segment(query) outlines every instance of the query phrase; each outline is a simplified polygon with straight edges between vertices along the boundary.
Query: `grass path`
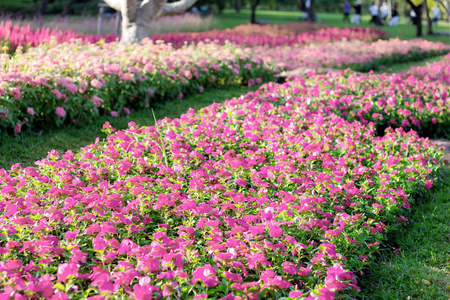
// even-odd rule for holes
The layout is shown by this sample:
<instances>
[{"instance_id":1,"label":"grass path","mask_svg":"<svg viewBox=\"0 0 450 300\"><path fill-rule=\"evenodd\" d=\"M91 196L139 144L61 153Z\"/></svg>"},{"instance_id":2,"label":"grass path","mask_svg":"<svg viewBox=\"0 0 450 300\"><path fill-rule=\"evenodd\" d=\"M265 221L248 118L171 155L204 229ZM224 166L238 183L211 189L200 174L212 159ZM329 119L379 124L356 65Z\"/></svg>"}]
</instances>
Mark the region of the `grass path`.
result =
<instances>
[{"instance_id":1,"label":"grass path","mask_svg":"<svg viewBox=\"0 0 450 300\"><path fill-rule=\"evenodd\" d=\"M429 58L428 58L418 62L412 63L414 64L408 63L403 63L391 65L388 69L380 70L375 71L374 73L378 74L387 73L399 73L406 72L413 66L424 66L430 63L434 62L439 61L441 56L437 56Z\"/></svg>"},{"instance_id":2,"label":"grass path","mask_svg":"<svg viewBox=\"0 0 450 300\"><path fill-rule=\"evenodd\" d=\"M366 277L360 284L363 292L362 299L407 299L411 300L418 299L442 300L450 299L450 173L448 169L439 190L434 189L420 202L415 204L411 214L407 217L411 222L406 229L395 233L391 235L391 244L395 246L384 252L378 260L373 262Z\"/></svg>"},{"instance_id":3,"label":"grass path","mask_svg":"<svg viewBox=\"0 0 450 300\"><path fill-rule=\"evenodd\" d=\"M3 132L0 133L0 168L9 169L14 163L20 163L24 166L34 166L34 162L47 156L47 153L53 149L63 153L68 150L77 151L82 147L94 142L97 137L103 138L106 137L101 131L103 124L108 121L114 127L118 129L124 129L131 120L140 125L151 125L154 123L152 113L150 109L136 111L132 111L130 116L117 118L109 116L102 116L90 123L83 123L77 126L71 124L62 126L45 132L34 132L30 130L26 130L19 135L9 135ZM255 87L234 86L225 88L206 91L204 93L192 96L182 100L167 101L158 105L154 109L155 115L157 119L161 119L165 117L176 118L191 108L198 110L215 102L219 103L232 98L257 89L259 87Z\"/></svg>"}]
</instances>

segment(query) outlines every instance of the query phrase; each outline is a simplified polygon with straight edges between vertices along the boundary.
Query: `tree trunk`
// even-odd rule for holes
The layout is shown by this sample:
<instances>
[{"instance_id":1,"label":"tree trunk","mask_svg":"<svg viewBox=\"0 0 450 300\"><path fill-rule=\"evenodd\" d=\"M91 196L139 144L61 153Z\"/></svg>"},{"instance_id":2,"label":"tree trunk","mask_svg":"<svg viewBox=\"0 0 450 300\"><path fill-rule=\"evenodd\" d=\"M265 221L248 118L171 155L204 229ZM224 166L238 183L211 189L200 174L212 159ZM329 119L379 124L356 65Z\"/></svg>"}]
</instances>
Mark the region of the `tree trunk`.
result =
<instances>
[{"instance_id":1,"label":"tree trunk","mask_svg":"<svg viewBox=\"0 0 450 300\"><path fill-rule=\"evenodd\" d=\"M406 0L414 11L417 17L416 22L416 37L422 37L422 13L423 3L417 6L414 5L411 0Z\"/></svg>"},{"instance_id":2,"label":"tree trunk","mask_svg":"<svg viewBox=\"0 0 450 300\"><path fill-rule=\"evenodd\" d=\"M222 14L223 11L226 7L226 0L218 0L220 1L216 1L218 10L218 14Z\"/></svg>"},{"instance_id":3,"label":"tree trunk","mask_svg":"<svg viewBox=\"0 0 450 300\"><path fill-rule=\"evenodd\" d=\"M239 13L242 7L242 0L235 0L235 9L237 13Z\"/></svg>"},{"instance_id":4,"label":"tree trunk","mask_svg":"<svg viewBox=\"0 0 450 300\"><path fill-rule=\"evenodd\" d=\"M317 21L317 17L315 12L314 9L314 0L311 0L309 7L307 9L308 18L308 22L312 23L316 21Z\"/></svg>"},{"instance_id":5,"label":"tree trunk","mask_svg":"<svg viewBox=\"0 0 450 300\"><path fill-rule=\"evenodd\" d=\"M252 24L256 24L256 7L259 5L260 1L261 0L253 0L251 4L251 22Z\"/></svg>"},{"instance_id":6,"label":"tree trunk","mask_svg":"<svg viewBox=\"0 0 450 300\"><path fill-rule=\"evenodd\" d=\"M40 17L41 16L45 15L46 11L47 11L48 1L49 0L41 0L38 13Z\"/></svg>"},{"instance_id":7,"label":"tree trunk","mask_svg":"<svg viewBox=\"0 0 450 300\"><path fill-rule=\"evenodd\" d=\"M63 8L61 15L63 17L67 16L69 13L72 6L76 1L77 0L70 0Z\"/></svg>"},{"instance_id":8,"label":"tree trunk","mask_svg":"<svg viewBox=\"0 0 450 300\"><path fill-rule=\"evenodd\" d=\"M432 27L432 21L429 14L429 9L427 3L425 1L424 5L425 3L425 12L427 20L427 34L429 35L433 34Z\"/></svg>"},{"instance_id":9,"label":"tree trunk","mask_svg":"<svg viewBox=\"0 0 450 300\"><path fill-rule=\"evenodd\" d=\"M423 4L420 4L417 8L416 6L415 12L417 16L416 31L416 36L418 37L422 37L422 12Z\"/></svg>"},{"instance_id":10,"label":"tree trunk","mask_svg":"<svg viewBox=\"0 0 450 300\"><path fill-rule=\"evenodd\" d=\"M151 26L152 22L159 17L163 16L176 14L184 11L194 4L197 0L181 0L169 3L165 0L144 0L139 6L136 0L104 0L109 6L116 10L121 12L122 16L122 36L121 38L122 42L130 43L143 40L144 39L150 37L151 31Z\"/></svg>"}]
</instances>

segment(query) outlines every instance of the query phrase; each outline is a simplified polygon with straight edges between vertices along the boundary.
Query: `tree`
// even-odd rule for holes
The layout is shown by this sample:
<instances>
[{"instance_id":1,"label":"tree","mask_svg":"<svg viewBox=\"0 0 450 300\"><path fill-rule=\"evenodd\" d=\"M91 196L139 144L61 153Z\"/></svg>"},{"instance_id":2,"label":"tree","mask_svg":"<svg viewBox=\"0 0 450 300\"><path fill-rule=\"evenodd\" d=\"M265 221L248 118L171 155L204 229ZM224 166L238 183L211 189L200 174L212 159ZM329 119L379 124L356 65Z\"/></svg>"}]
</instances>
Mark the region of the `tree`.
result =
<instances>
[{"instance_id":1,"label":"tree","mask_svg":"<svg viewBox=\"0 0 450 300\"><path fill-rule=\"evenodd\" d=\"M314 0L310 0L309 7L307 7L307 12L308 18L307 16L308 22L312 23L316 21L317 21L317 16L314 10Z\"/></svg>"},{"instance_id":2,"label":"tree","mask_svg":"<svg viewBox=\"0 0 450 300\"><path fill-rule=\"evenodd\" d=\"M252 24L256 24L257 23L256 20L256 7L260 4L260 0L252 0L251 3L251 22Z\"/></svg>"},{"instance_id":3,"label":"tree","mask_svg":"<svg viewBox=\"0 0 450 300\"><path fill-rule=\"evenodd\" d=\"M242 7L242 0L235 0L235 4L234 6L237 13L239 13Z\"/></svg>"},{"instance_id":4,"label":"tree","mask_svg":"<svg viewBox=\"0 0 450 300\"><path fill-rule=\"evenodd\" d=\"M129 43L139 41L150 36L151 30L151 22L158 17L176 14L184 11L194 4L197 0L181 0L171 3L167 3L167 0L145 0L140 4L138 5L136 0L104 0L108 5L122 14L122 34L121 41Z\"/></svg>"},{"instance_id":5,"label":"tree","mask_svg":"<svg viewBox=\"0 0 450 300\"><path fill-rule=\"evenodd\" d=\"M414 11L416 15L416 36L418 37L422 37L422 17L423 1L413 0L406 0Z\"/></svg>"},{"instance_id":6,"label":"tree","mask_svg":"<svg viewBox=\"0 0 450 300\"><path fill-rule=\"evenodd\" d=\"M50 1L47 0L41 0L40 3L38 12L39 16L44 16L47 11L48 2Z\"/></svg>"},{"instance_id":7,"label":"tree","mask_svg":"<svg viewBox=\"0 0 450 300\"><path fill-rule=\"evenodd\" d=\"M424 3L425 9L425 13L427 21L427 33L428 35L433 34L432 27L432 19L430 17L428 4L425 0L425 5Z\"/></svg>"}]
</instances>

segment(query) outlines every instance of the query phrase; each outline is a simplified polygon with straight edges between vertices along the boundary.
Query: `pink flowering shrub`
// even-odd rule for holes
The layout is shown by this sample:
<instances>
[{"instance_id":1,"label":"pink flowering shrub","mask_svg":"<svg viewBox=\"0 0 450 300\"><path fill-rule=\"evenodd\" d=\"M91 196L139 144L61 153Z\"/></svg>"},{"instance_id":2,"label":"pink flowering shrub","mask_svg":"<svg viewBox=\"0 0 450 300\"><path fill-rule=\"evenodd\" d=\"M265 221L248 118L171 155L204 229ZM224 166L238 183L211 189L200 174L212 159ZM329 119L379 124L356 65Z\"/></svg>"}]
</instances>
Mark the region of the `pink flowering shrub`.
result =
<instances>
[{"instance_id":1,"label":"pink flowering shrub","mask_svg":"<svg viewBox=\"0 0 450 300\"><path fill-rule=\"evenodd\" d=\"M149 103L169 99L181 99L190 94L197 94L207 88L229 85L254 83L273 78L272 72L264 67L260 58L249 50L231 45L205 44L192 45L177 49L167 44L148 41L140 45L125 46L119 43L100 44L74 44L64 43L49 47L32 48L28 52L10 57L5 54L0 57L0 114L0 128L14 128L18 122L27 127L59 125L72 120L88 120L102 114L126 115L130 113L130 108L141 108L148 107Z\"/></svg>"},{"instance_id":2,"label":"pink flowering shrub","mask_svg":"<svg viewBox=\"0 0 450 300\"><path fill-rule=\"evenodd\" d=\"M361 40L370 41L388 37L389 34L378 29L368 28L345 28L331 27L323 28L319 25L312 26L308 25L286 24L287 25L276 24L272 25L240 25L233 29L219 30L213 30L202 32L176 33L166 33L153 35L149 37L155 41L161 40L172 44L177 48L182 46L186 43L195 43L211 41L223 44L228 41L234 44L252 47L257 46L277 47L280 46L302 46L310 44L326 43L345 40Z\"/></svg>"},{"instance_id":3,"label":"pink flowering shrub","mask_svg":"<svg viewBox=\"0 0 450 300\"><path fill-rule=\"evenodd\" d=\"M52 43L58 43L69 42L77 40L87 43L95 43L101 40L108 42L116 41L117 37L113 35L84 35L68 30L63 31L49 28L39 28L35 30L29 25L24 26L20 25L15 25L9 20L0 22L0 46L9 46L9 53L14 53L18 46L21 46L25 48Z\"/></svg>"},{"instance_id":4,"label":"pink flowering shrub","mask_svg":"<svg viewBox=\"0 0 450 300\"><path fill-rule=\"evenodd\" d=\"M388 40L380 40L372 42L366 42L358 40L318 44L311 44L303 47L286 45L276 47L272 47L267 45L256 46L252 48L253 52L263 57L268 65L274 65L278 71L287 70L291 70L300 67L324 67L351 68L356 71L367 72L371 70L377 70L383 66L410 61L415 61L450 52L450 45L439 42L432 42L421 39L408 40L390 39Z\"/></svg>"},{"instance_id":5,"label":"pink flowering shrub","mask_svg":"<svg viewBox=\"0 0 450 300\"><path fill-rule=\"evenodd\" d=\"M449 69L450 61L450 54L446 54L448 55L443 56L440 60L432 63L429 63L425 66L421 66L413 67L407 72L402 75L408 77L414 77L422 80L428 82L440 81L450 86L450 67Z\"/></svg>"},{"instance_id":6,"label":"pink flowering shrub","mask_svg":"<svg viewBox=\"0 0 450 300\"><path fill-rule=\"evenodd\" d=\"M367 265L391 228L407 223L401 212L410 206L411 195L423 189L430 189L437 177L443 152L412 131L388 129L383 137L375 136L374 125L347 121L332 112L327 105L318 105L314 108L301 96L302 90L295 81L281 85L267 84L257 91L221 104L214 104L197 112L192 109L178 119L164 119L152 127L139 127L131 122L128 130L117 132L107 123L103 128L110 133L106 141L89 145L76 154L69 151L62 155L54 150L34 168L14 165L10 171L0 170L0 244L1 297L5 299L64 299L73 298L104 299L109 298L154 299L272 299L283 297L294 299L333 299L338 296L354 294L357 289L357 274Z\"/></svg>"},{"instance_id":7,"label":"pink flowering shrub","mask_svg":"<svg viewBox=\"0 0 450 300\"><path fill-rule=\"evenodd\" d=\"M291 79L291 84L297 87L299 92L294 95L310 103L310 109L317 109L325 107L327 111L332 111L350 121L357 120L365 124L372 122L376 125L379 134L383 134L385 127L402 127L406 130L413 129L424 136L450 137L450 86L441 80L424 81L412 76L405 76L401 74L389 74L376 75L370 74L366 76L338 72L325 75L317 75L312 72L308 80L298 79ZM435 64L436 73L444 74L448 68L448 64ZM442 73L439 68L443 69Z\"/></svg>"}]
</instances>

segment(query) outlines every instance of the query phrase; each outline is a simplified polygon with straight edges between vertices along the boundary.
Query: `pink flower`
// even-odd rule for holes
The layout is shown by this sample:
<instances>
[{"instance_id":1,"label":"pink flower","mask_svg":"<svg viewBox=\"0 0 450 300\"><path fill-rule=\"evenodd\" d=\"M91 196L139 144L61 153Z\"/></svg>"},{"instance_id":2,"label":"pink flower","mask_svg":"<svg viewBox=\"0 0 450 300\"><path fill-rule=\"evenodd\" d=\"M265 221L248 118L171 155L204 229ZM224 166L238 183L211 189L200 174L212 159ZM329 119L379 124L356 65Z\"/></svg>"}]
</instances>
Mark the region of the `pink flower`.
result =
<instances>
[{"instance_id":1,"label":"pink flower","mask_svg":"<svg viewBox=\"0 0 450 300\"><path fill-rule=\"evenodd\" d=\"M27 109L27 113L31 115L34 115L35 113L33 108L32 107L28 107Z\"/></svg>"},{"instance_id":2,"label":"pink flower","mask_svg":"<svg viewBox=\"0 0 450 300\"><path fill-rule=\"evenodd\" d=\"M119 115L117 111L111 111L110 115L111 113L111 116L115 117L119 117L117 116Z\"/></svg>"},{"instance_id":3,"label":"pink flower","mask_svg":"<svg viewBox=\"0 0 450 300\"><path fill-rule=\"evenodd\" d=\"M21 92L19 87L16 87L11 89L13 97L17 100L20 100L21 98Z\"/></svg>"},{"instance_id":4,"label":"pink flower","mask_svg":"<svg viewBox=\"0 0 450 300\"><path fill-rule=\"evenodd\" d=\"M305 267L307 268L299 268L299 270L298 275L303 276L309 275L311 272L311 268Z\"/></svg>"},{"instance_id":5,"label":"pink flower","mask_svg":"<svg viewBox=\"0 0 450 300\"><path fill-rule=\"evenodd\" d=\"M195 283L199 281L203 282L203 284L209 287L212 287L217 285L221 283L217 280L216 273L217 275L217 273L215 269L210 265L209 264L202 267L198 267L193 273L193 276L192 283Z\"/></svg>"},{"instance_id":6,"label":"pink flower","mask_svg":"<svg viewBox=\"0 0 450 300\"><path fill-rule=\"evenodd\" d=\"M182 92L180 92L177 97L177 99L181 100L182 98L183 100L183 96L184 96Z\"/></svg>"},{"instance_id":7,"label":"pink flower","mask_svg":"<svg viewBox=\"0 0 450 300\"><path fill-rule=\"evenodd\" d=\"M93 96L92 101L96 107L100 107L101 105L104 101L103 99L102 99L97 96Z\"/></svg>"},{"instance_id":8,"label":"pink flower","mask_svg":"<svg viewBox=\"0 0 450 300\"><path fill-rule=\"evenodd\" d=\"M293 263L289 262L284 262L283 264L282 262L283 270L283 271L291 275L295 275L296 274L298 270L297 266Z\"/></svg>"},{"instance_id":9,"label":"pink flower","mask_svg":"<svg viewBox=\"0 0 450 300\"><path fill-rule=\"evenodd\" d=\"M61 291L60 291L56 293L49 299L52 300L68 300L70 299L67 294Z\"/></svg>"},{"instance_id":10,"label":"pink flower","mask_svg":"<svg viewBox=\"0 0 450 300\"><path fill-rule=\"evenodd\" d=\"M15 133L21 133L21 123L17 122L15 128Z\"/></svg>"},{"instance_id":11,"label":"pink flower","mask_svg":"<svg viewBox=\"0 0 450 300\"><path fill-rule=\"evenodd\" d=\"M224 271L223 276L231 282L237 282L241 283L243 280L241 275L229 272L230 271Z\"/></svg>"},{"instance_id":12,"label":"pink flower","mask_svg":"<svg viewBox=\"0 0 450 300\"><path fill-rule=\"evenodd\" d=\"M283 234L283 230L279 227L275 225L273 225L269 227L270 231L270 236L274 238L278 238L279 237Z\"/></svg>"},{"instance_id":13,"label":"pink flower","mask_svg":"<svg viewBox=\"0 0 450 300\"><path fill-rule=\"evenodd\" d=\"M78 90L78 89L74 84L70 83L69 85L68 83L67 90L73 94L77 92Z\"/></svg>"},{"instance_id":14,"label":"pink flower","mask_svg":"<svg viewBox=\"0 0 450 300\"><path fill-rule=\"evenodd\" d=\"M147 72L151 72L154 68L155 67L151 64L149 63L144 66L144 70Z\"/></svg>"},{"instance_id":15,"label":"pink flower","mask_svg":"<svg viewBox=\"0 0 450 300\"><path fill-rule=\"evenodd\" d=\"M63 107L57 107L55 111L55 113L57 116L62 118L65 117L66 113L66 112Z\"/></svg>"},{"instance_id":16,"label":"pink flower","mask_svg":"<svg viewBox=\"0 0 450 300\"><path fill-rule=\"evenodd\" d=\"M245 187L247 185L247 181L243 179L240 178L236 180L236 184L238 184L240 186Z\"/></svg>"},{"instance_id":17,"label":"pink flower","mask_svg":"<svg viewBox=\"0 0 450 300\"><path fill-rule=\"evenodd\" d=\"M125 114L126 115L130 115L130 110L128 108L124 107L123 110L123 111Z\"/></svg>"},{"instance_id":18,"label":"pink flower","mask_svg":"<svg viewBox=\"0 0 450 300\"><path fill-rule=\"evenodd\" d=\"M199 92L201 93L205 90L204 89L201 85L199 88Z\"/></svg>"},{"instance_id":19,"label":"pink flower","mask_svg":"<svg viewBox=\"0 0 450 300\"><path fill-rule=\"evenodd\" d=\"M433 124L436 124L437 122L436 118L432 118L432 120L431 120Z\"/></svg>"},{"instance_id":20,"label":"pink flower","mask_svg":"<svg viewBox=\"0 0 450 300\"><path fill-rule=\"evenodd\" d=\"M70 276L74 276L76 279L78 276L79 265L74 263L65 263L60 265L59 265L57 273L58 277L58 282L66 282L68 277Z\"/></svg>"},{"instance_id":21,"label":"pink flower","mask_svg":"<svg viewBox=\"0 0 450 300\"><path fill-rule=\"evenodd\" d=\"M98 89L102 88L103 84L99 80L95 79L91 80L91 86L95 88L99 88Z\"/></svg>"},{"instance_id":22,"label":"pink flower","mask_svg":"<svg viewBox=\"0 0 450 300\"><path fill-rule=\"evenodd\" d=\"M60 99L62 98L62 94L59 90L55 89L53 89L52 92L55 96L56 95L57 98Z\"/></svg>"},{"instance_id":23,"label":"pink flower","mask_svg":"<svg viewBox=\"0 0 450 300\"><path fill-rule=\"evenodd\" d=\"M254 85L255 85L255 80L253 79L249 79L248 82L248 86L250 87Z\"/></svg>"},{"instance_id":24,"label":"pink flower","mask_svg":"<svg viewBox=\"0 0 450 300\"><path fill-rule=\"evenodd\" d=\"M68 231L65 235L65 239L75 239L80 231L78 230L74 230L76 231Z\"/></svg>"}]
</instances>

